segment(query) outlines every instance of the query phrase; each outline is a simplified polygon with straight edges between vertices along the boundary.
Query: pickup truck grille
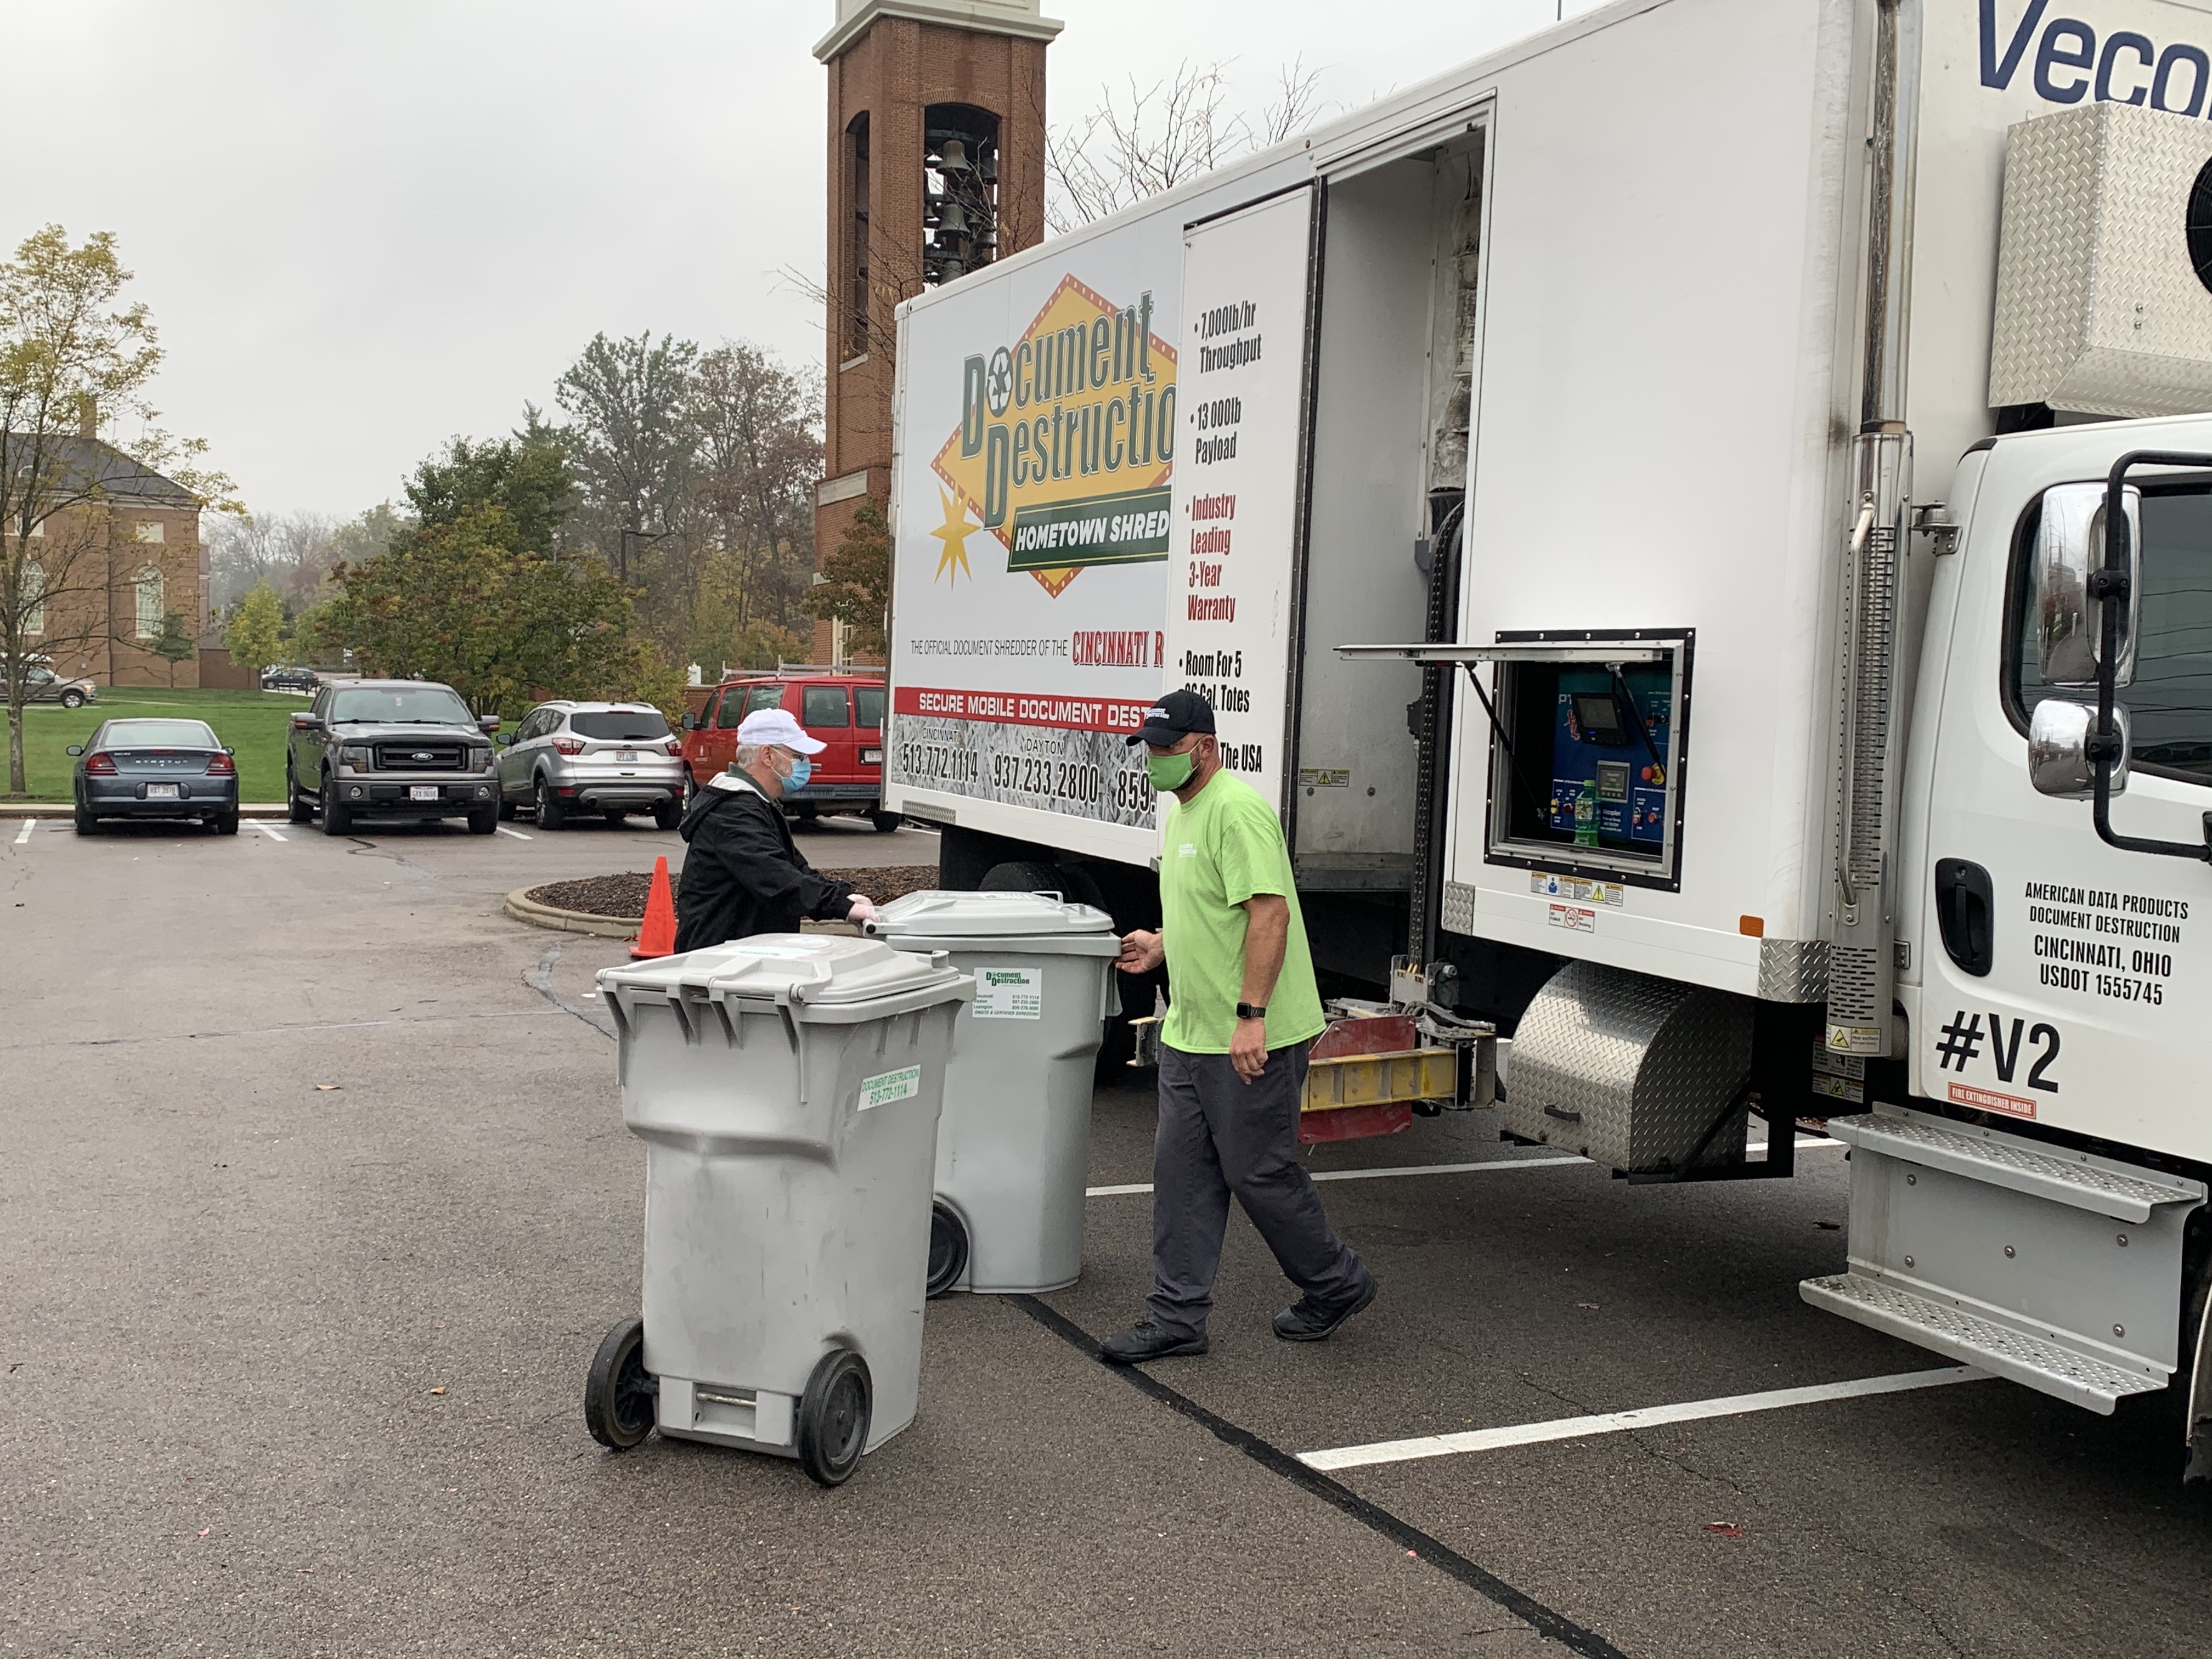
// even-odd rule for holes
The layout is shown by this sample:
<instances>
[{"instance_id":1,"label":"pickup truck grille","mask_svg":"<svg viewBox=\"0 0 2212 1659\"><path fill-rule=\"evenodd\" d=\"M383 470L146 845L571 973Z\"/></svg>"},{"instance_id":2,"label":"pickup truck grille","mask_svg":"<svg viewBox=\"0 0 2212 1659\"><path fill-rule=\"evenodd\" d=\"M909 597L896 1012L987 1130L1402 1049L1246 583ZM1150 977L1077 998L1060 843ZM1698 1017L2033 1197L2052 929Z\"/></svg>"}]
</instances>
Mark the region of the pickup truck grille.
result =
<instances>
[{"instance_id":1,"label":"pickup truck grille","mask_svg":"<svg viewBox=\"0 0 2212 1659\"><path fill-rule=\"evenodd\" d=\"M375 746L377 769L417 772L435 770L459 771L464 769L466 750L465 745L427 743L386 743Z\"/></svg>"}]
</instances>

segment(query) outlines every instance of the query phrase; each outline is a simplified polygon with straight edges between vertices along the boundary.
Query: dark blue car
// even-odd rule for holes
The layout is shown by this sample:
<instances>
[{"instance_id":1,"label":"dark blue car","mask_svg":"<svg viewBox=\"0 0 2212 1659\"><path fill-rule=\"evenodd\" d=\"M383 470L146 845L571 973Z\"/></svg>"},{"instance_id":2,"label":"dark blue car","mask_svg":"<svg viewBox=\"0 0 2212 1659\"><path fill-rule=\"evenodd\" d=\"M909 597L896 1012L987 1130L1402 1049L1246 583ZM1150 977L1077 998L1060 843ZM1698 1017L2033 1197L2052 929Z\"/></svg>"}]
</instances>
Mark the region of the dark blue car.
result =
<instances>
[{"instance_id":1,"label":"dark blue car","mask_svg":"<svg viewBox=\"0 0 2212 1659\"><path fill-rule=\"evenodd\" d=\"M101 724L88 744L70 746L66 752L76 758L74 783L75 828L81 836L95 833L101 820L110 818L195 818L219 834L235 835L239 825L239 784L234 758L206 723L195 720L143 718L112 720Z\"/></svg>"}]
</instances>

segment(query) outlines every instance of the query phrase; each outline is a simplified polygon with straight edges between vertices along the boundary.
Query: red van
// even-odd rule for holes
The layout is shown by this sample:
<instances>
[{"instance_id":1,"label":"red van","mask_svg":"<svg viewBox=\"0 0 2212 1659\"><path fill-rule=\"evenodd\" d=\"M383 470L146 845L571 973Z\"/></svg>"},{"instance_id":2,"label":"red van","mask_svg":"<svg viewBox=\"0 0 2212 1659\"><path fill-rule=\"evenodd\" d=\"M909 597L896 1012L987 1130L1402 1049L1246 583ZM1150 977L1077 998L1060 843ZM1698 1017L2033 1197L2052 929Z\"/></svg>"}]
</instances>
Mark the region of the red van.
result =
<instances>
[{"instance_id":1,"label":"red van","mask_svg":"<svg viewBox=\"0 0 2212 1659\"><path fill-rule=\"evenodd\" d=\"M826 748L814 757L810 783L784 798L785 810L803 820L827 812L866 815L878 831L894 830L902 819L882 810L882 727L888 691L881 673L787 670L780 673L741 676L713 689L701 714L685 718L682 754L692 789L733 764L738 729L748 713L781 707Z\"/></svg>"}]
</instances>

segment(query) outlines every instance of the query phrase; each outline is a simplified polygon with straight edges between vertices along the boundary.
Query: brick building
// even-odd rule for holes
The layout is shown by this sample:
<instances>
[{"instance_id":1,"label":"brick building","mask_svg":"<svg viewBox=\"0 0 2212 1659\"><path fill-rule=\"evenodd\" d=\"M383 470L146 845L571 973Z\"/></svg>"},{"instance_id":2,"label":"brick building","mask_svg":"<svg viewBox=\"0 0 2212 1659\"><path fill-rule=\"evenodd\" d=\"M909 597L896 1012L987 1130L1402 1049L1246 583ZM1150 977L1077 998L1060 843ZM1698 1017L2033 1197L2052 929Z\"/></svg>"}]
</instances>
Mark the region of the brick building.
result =
<instances>
[{"instance_id":1,"label":"brick building","mask_svg":"<svg viewBox=\"0 0 2212 1659\"><path fill-rule=\"evenodd\" d=\"M1045 51L1063 25L1041 15L1040 0L838 0L838 24L814 49L829 70L827 313L824 479L817 489L815 538L817 568L837 545L863 499L887 507L890 492L896 305L924 289L1040 241L1044 233ZM836 659L835 629L826 622L817 623L816 660Z\"/></svg>"},{"instance_id":2,"label":"brick building","mask_svg":"<svg viewBox=\"0 0 2212 1659\"><path fill-rule=\"evenodd\" d=\"M197 687L200 683L198 644L207 629L208 556L199 535L200 503L189 491L95 437L83 434L59 440L57 478L66 501L33 528L23 574L26 588L44 597L27 617L26 647L51 657L57 672L83 675L107 685ZM195 649L173 665L154 650L171 615Z\"/></svg>"}]
</instances>

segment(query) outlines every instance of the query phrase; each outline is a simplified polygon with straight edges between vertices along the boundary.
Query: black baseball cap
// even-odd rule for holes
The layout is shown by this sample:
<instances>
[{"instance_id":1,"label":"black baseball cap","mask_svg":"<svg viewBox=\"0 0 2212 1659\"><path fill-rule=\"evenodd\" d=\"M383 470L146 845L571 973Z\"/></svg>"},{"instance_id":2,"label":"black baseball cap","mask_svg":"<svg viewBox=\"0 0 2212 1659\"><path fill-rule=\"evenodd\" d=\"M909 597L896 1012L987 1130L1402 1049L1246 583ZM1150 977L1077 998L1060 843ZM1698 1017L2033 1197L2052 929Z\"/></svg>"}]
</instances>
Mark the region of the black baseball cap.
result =
<instances>
[{"instance_id":1,"label":"black baseball cap","mask_svg":"<svg viewBox=\"0 0 2212 1659\"><path fill-rule=\"evenodd\" d=\"M1213 708L1203 697L1186 689L1167 692L1147 712L1146 720L1139 731L1127 739L1127 744L1170 747L1191 732L1212 733L1216 732Z\"/></svg>"}]
</instances>

